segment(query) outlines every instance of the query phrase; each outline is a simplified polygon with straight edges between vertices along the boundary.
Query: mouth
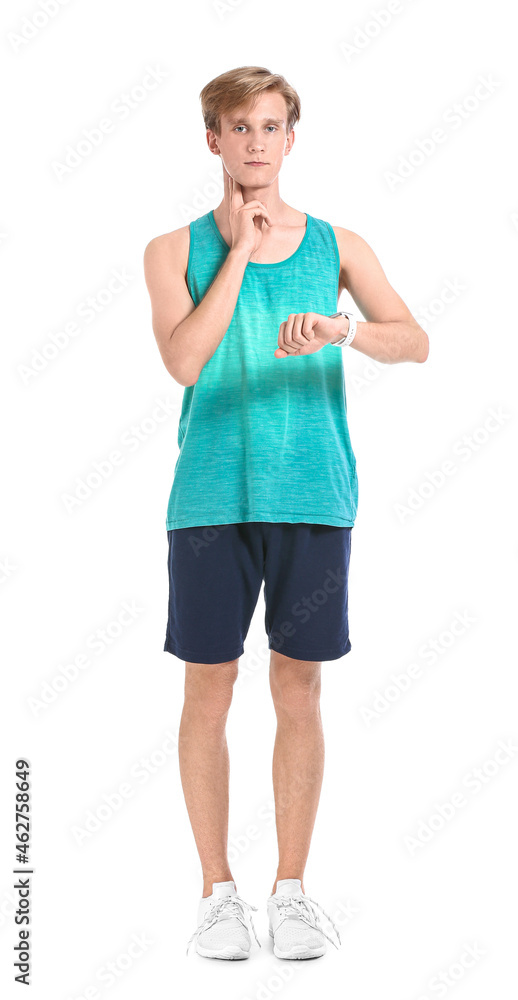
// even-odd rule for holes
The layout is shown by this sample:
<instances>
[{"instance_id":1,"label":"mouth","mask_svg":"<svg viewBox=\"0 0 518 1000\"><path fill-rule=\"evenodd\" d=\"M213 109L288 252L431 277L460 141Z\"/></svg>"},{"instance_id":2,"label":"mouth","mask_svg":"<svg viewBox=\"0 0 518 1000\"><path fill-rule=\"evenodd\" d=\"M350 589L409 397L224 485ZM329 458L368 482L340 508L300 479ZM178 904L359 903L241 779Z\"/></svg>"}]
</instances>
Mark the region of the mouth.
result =
<instances>
[{"instance_id":1,"label":"mouth","mask_svg":"<svg viewBox=\"0 0 518 1000\"><path fill-rule=\"evenodd\" d=\"M268 164L263 161L248 161L244 164L247 165L257 166L262 165L266 165Z\"/></svg>"}]
</instances>

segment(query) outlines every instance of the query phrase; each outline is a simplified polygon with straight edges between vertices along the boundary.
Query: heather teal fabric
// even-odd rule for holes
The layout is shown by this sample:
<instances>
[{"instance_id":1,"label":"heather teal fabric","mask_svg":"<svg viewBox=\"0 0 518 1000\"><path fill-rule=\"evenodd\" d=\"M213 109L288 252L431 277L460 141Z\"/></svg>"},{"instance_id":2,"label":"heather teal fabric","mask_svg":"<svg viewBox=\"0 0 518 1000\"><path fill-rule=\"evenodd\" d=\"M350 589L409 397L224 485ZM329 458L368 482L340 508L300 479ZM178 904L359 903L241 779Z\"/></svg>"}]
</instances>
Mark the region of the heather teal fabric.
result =
<instances>
[{"instance_id":1,"label":"heather teal fabric","mask_svg":"<svg viewBox=\"0 0 518 1000\"><path fill-rule=\"evenodd\" d=\"M306 234L296 251L286 260L273 264L247 263L232 320L218 348L202 370L196 384L184 389L178 432L178 454L166 517L166 529L252 521L328 524L338 526L354 526L358 501L356 463L348 430L343 358L348 349L328 345L312 355L275 358L280 324L292 313L313 312L329 315L337 311L339 256L335 235L330 223L307 214ZM229 251L211 211L191 223L187 281L192 300L198 305L219 271Z\"/></svg>"}]
</instances>

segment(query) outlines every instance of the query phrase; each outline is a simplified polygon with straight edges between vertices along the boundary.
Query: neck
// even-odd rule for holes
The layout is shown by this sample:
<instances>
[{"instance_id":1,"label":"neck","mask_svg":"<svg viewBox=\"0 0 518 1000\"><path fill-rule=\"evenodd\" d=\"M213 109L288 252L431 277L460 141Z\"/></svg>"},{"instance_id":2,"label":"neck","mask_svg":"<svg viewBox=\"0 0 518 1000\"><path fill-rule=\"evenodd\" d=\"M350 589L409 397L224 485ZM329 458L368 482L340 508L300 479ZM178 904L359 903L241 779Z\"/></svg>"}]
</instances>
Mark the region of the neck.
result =
<instances>
[{"instance_id":1,"label":"neck","mask_svg":"<svg viewBox=\"0 0 518 1000\"><path fill-rule=\"evenodd\" d=\"M273 186L261 188L246 187L242 186L241 190L244 204L257 200L261 202L267 209L273 224L279 224L286 220L288 207L279 195L278 186L274 191ZM230 203L230 199L226 193L223 199L214 211L214 216L217 221L228 220L229 216Z\"/></svg>"}]
</instances>

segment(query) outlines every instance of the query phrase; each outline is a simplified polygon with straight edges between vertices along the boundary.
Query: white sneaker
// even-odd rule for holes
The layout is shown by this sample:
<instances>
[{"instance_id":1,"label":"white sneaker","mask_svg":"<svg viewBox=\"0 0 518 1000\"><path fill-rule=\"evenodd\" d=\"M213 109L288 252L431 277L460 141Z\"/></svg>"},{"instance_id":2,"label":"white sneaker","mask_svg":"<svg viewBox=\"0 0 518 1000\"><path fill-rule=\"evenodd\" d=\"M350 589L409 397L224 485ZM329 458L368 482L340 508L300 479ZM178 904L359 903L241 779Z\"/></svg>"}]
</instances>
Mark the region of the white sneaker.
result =
<instances>
[{"instance_id":1,"label":"white sneaker","mask_svg":"<svg viewBox=\"0 0 518 1000\"><path fill-rule=\"evenodd\" d=\"M248 920L252 927L257 943L261 946L256 934L251 915L246 913L246 910L258 910L238 897L234 881L212 883L212 895L201 899L198 908L198 926L188 942L187 955L192 941L196 937L196 952L205 957L232 960L249 958L251 940L248 925Z\"/></svg>"},{"instance_id":2,"label":"white sneaker","mask_svg":"<svg viewBox=\"0 0 518 1000\"><path fill-rule=\"evenodd\" d=\"M312 907L318 907L331 923L340 943L340 935L333 921L318 904L303 893L300 879L277 880L275 893L268 898L267 905L269 920L269 932L273 940L273 948L275 956L282 959L306 959L320 957L326 953L326 938L338 948L334 941L321 929L319 915Z\"/></svg>"}]
</instances>

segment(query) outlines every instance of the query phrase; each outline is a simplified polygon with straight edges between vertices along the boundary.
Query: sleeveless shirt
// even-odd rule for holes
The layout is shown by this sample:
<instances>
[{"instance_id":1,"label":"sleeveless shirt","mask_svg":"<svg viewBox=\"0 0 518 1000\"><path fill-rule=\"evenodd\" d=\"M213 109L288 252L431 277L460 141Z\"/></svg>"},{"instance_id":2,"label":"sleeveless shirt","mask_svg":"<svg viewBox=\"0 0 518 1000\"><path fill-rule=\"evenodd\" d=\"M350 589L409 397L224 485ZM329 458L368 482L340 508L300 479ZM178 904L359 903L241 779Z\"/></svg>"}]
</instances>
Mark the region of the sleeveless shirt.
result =
<instances>
[{"instance_id":1,"label":"sleeveless shirt","mask_svg":"<svg viewBox=\"0 0 518 1000\"><path fill-rule=\"evenodd\" d=\"M356 462L349 435L342 349L328 344L312 355L275 358L280 324L292 313L316 312L327 316L337 311L340 260L336 238L330 223L307 214L306 231L301 243L290 257L277 263L247 262L231 322L214 354L203 367L196 384L184 388L178 431L178 452L166 517L166 529L254 521L325 524L339 526L354 526L358 501ZM191 223L187 286L196 307L222 267L230 248L217 227L212 210Z\"/></svg>"}]
</instances>

